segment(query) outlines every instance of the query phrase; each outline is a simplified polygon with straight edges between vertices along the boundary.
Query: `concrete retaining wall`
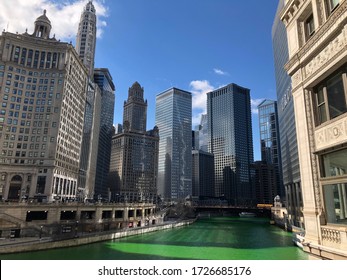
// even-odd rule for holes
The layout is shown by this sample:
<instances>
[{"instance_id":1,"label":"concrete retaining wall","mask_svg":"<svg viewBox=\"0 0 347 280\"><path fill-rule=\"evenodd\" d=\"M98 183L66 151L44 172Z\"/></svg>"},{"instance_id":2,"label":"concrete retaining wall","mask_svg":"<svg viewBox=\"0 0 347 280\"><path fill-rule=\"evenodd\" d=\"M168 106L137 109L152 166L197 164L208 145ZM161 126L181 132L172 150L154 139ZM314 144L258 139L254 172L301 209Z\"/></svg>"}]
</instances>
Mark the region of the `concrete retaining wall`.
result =
<instances>
[{"instance_id":1,"label":"concrete retaining wall","mask_svg":"<svg viewBox=\"0 0 347 280\"><path fill-rule=\"evenodd\" d=\"M187 225L191 224L196 220L187 220L174 223L145 227L124 230L120 231L116 231L107 233L102 233L98 235L91 235L79 237L71 239L58 241L40 240L33 241L27 242L20 241L20 239L13 241L13 244L0 246L0 254L11 253L16 253L34 251L43 250L76 246L88 244L98 242L121 238L134 235L143 234L156 231L170 229Z\"/></svg>"}]
</instances>

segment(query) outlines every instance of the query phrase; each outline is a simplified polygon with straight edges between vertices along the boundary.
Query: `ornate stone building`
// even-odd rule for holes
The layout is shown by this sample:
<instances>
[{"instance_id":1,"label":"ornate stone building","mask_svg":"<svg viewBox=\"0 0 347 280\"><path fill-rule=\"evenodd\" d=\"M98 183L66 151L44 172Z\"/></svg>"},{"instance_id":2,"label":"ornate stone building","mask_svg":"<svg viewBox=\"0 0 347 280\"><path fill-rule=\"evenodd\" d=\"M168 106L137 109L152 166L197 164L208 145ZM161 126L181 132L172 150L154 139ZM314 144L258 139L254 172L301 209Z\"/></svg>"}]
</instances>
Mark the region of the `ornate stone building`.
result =
<instances>
[{"instance_id":1,"label":"ornate stone building","mask_svg":"<svg viewBox=\"0 0 347 280\"><path fill-rule=\"evenodd\" d=\"M347 259L347 122L347 0L287 0L281 15L281 19L286 27L288 38L289 60L285 67L292 80L292 91L295 115L303 201L303 211L305 222L305 233L304 250L317 257L331 259Z\"/></svg>"},{"instance_id":2,"label":"ornate stone building","mask_svg":"<svg viewBox=\"0 0 347 280\"><path fill-rule=\"evenodd\" d=\"M85 7L81 15L78 31L76 39L76 49L83 63L88 69L89 77L93 78L94 66L95 51L96 45L96 22L97 20L96 15L96 11L92 1L89 1Z\"/></svg>"},{"instance_id":3,"label":"ornate stone building","mask_svg":"<svg viewBox=\"0 0 347 280\"><path fill-rule=\"evenodd\" d=\"M79 170L87 80L88 73L73 46L50 37L51 24L45 13L36 19L34 33L15 34L4 31L0 37L0 154L0 194L4 200L18 201L25 198L34 198L51 201L58 198L75 198L77 194L77 185Z\"/></svg>"},{"instance_id":4,"label":"ornate stone building","mask_svg":"<svg viewBox=\"0 0 347 280\"><path fill-rule=\"evenodd\" d=\"M147 101L144 100L143 95L144 91L138 82L135 82L129 90L128 100L124 104L123 132L113 135L112 142L110 168L110 182L111 200L129 202L149 201L153 202L157 196L158 150L159 152L159 132L156 126L151 131L146 131Z\"/></svg>"}]
</instances>

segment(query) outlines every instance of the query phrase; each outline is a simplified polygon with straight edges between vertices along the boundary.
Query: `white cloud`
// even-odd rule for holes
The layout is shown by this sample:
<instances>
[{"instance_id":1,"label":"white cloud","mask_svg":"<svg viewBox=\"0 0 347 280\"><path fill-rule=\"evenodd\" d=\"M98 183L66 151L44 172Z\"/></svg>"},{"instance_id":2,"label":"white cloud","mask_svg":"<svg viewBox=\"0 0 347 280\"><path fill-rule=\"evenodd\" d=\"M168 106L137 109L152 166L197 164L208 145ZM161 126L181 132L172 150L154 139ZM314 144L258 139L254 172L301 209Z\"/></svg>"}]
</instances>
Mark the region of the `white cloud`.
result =
<instances>
[{"instance_id":1,"label":"white cloud","mask_svg":"<svg viewBox=\"0 0 347 280\"><path fill-rule=\"evenodd\" d=\"M228 73L220 69L216 68L213 69L213 70L215 74L222 75L228 75Z\"/></svg>"},{"instance_id":2,"label":"white cloud","mask_svg":"<svg viewBox=\"0 0 347 280\"><path fill-rule=\"evenodd\" d=\"M198 124L200 123L201 115L206 113L207 111L206 105L207 99L207 95L205 94L211 91L212 91L216 88L210 84L209 81L205 80L195 80L190 82L190 91L192 94L192 100L193 116L192 121L193 127Z\"/></svg>"},{"instance_id":3,"label":"white cloud","mask_svg":"<svg viewBox=\"0 0 347 280\"><path fill-rule=\"evenodd\" d=\"M50 20L52 25L51 36L55 35L56 38L64 41L74 41L78 30L78 25L82 11L88 0L66 0L62 1L52 0L1 0L0 7L0 28L1 30L5 29L10 32L24 33L27 28L30 35L34 30L34 23L37 17L41 16L45 8L47 11L47 16ZM98 19L97 20L97 37L101 37L104 29L107 24L105 20L101 20L100 18L108 16L108 10L103 1L99 0L100 1L93 1Z\"/></svg>"},{"instance_id":4,"label":"white cloud","mask_svg":"<svg viewBox=\"0 0 347 280\"><path fill-rule=\"evenodd\" d=\"M203 110L203 112L206 112L206 105L207 97L206 93L214 90L215 88L214 86L210 85L209 81L205 80L196 80L190 82L190 90L193 95L192 99L192 103L193 109Z\"/></svg>"},{"instance_id":5,"label":"white cloud","mask_svg":"<svg viewBox=\"0 0 347 280\"><path fill-rule=\"evenodd\" d=\"M258 107L257 109L258 105L265 99L251 99L251 110L253 114L258 114Z\"/></svg>"}]
</instances>

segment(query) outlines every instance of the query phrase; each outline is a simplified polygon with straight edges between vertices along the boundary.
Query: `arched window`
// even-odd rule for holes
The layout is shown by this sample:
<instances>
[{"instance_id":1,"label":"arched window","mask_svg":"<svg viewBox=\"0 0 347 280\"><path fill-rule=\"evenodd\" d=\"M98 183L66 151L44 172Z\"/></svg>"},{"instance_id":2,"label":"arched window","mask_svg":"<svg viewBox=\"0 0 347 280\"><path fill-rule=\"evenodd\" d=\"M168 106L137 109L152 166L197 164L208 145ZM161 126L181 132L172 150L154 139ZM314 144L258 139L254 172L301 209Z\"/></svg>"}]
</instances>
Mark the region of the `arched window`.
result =
<instances>
[{"instance_id":1,"label":"arched window","mask_svg":"<svg viewBox=\"0 0 347 280\"><path fill-rule=\"evenodd\" d=\"M22 181L22 177L19 175L15 175L14 178L13 176L11 181L14 182L12 181L17 181L21 182Z\"/></svg>"}]
</instances>

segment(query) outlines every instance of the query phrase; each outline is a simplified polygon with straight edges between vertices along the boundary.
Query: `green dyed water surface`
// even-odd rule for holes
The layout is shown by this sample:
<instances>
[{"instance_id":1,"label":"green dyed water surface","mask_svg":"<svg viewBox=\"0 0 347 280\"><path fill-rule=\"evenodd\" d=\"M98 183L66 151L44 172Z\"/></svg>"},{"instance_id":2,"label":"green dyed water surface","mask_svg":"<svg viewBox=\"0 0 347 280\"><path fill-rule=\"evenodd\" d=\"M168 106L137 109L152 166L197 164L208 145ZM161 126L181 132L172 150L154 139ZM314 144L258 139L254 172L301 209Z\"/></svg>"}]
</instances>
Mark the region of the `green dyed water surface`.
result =
<instances>
[{"instance_id":1,"label":"green dyed water surface","mask_svg":"<svg viewBox=\"0 0 347 280\"><path fill-rule=\"evenodd\" d=\"M174 259L203 260L300 260L309 259L306 254L292 243L291 234L269 224L269 220L261 218L216 217L199 220L192 225L175 229L156 232L109 241L75 247L17 254L2 255L0 259L36 259L59 260L67 259L86 260L145 260Z\"/></svg>"}]
</instances>

